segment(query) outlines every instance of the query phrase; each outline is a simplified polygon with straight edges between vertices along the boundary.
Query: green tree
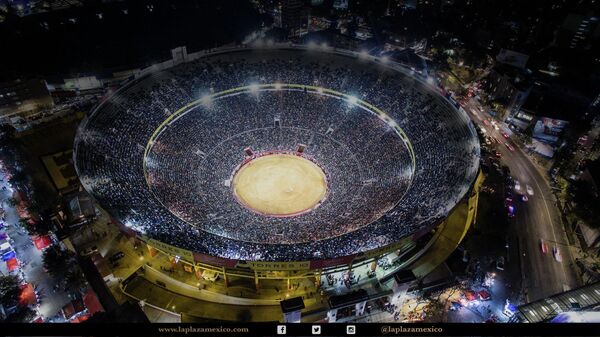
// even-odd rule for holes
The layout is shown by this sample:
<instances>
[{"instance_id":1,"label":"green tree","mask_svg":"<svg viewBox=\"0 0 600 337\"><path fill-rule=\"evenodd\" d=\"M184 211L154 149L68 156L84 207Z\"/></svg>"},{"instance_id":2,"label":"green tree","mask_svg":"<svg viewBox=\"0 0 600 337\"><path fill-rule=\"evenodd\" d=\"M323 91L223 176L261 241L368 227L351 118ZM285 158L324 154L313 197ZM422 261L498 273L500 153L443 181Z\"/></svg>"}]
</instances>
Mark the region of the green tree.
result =
<instances>
[{"instance_id":1,"label":"green tree","mask_svg":"<svg viewBox=\"0 0 600 337\"><path fill-rule=\"evenodd\" d=\"M21 219L21 224L27 229L30 234L35 235L44 235L51 231L54 227L48 212L44 212L38 217L30 221L25 219Z\"/></svg>"},{"instance_id":2,"label":"green tree","mask_svg":"<svg viewBox=\"0 0 600 337\"><path fill-rule=\"evenodd\" d=\"M19 284L19 279L13 275L7 276L0 276L0 303L5 307L11 307L17 304L18 302L21 291Z\"/></svg>"},{"instance_id":3,"label":"green tree","mask_svg":"<svg viewBox=\"0 0 600 337\"><path fill-rule=\"evenodd\" d=\"M0 141L6 142L9 141L14 140L14 135L15 137L16 130L12 125L8 124L3 124L1 125L0 126Z\"/></svg>"},{"instance_id":4,"label":"green tree","mask_svg":"<svg viewBox=\"0 0 600 337\"><path fill-rule=\"evenodd\" d=\"M62 249L57 244L45 250L43 256L43 262L45 270L51 275L56 278L60 278L65 277L67 273L72 267L75 263L75 257L73 253L67 250Z\"/></svg>"},{"instance_id":5,"label":"green tree","mask_svg":"<svg viewBox=\"0 0 600 337\"><path fill-rule=\"evenodd\" d=\"M580 180L578 180L570 184L570 190L573 196L573 201L577 205L574 209L574 213L592 227L600 227L600 209L598 206L600 203L600 199L594 190L591 184Z\"/></svg>"},{"instance_id":6,"label":"green tree","mask_svg":"<svg viewBox=\"0 0 600 337\"><path fill-rule=\"evenodd\" d=\"M20 218L19 220L20 226L26 229L30 235L38 235L40 234L36 231L36 227L34 223L30 223L30 219L28 218Z\"/></svg>"},{"instance_id":7,"label":"green tree","mask_svg":"<svg viewBox=\"0 0 600 337\"><path fill-rule=\"evenodd\" d=\"M21 323L29 323L35 318L37 314L34 310L29 307L19 307L15 312L11 314L6 318L6 322Z\"/></svg>"},{"instance_id":8,"label":"green tree","mask_svg":"<svg viewBox=\"0 0 600 337\"><path fill-rule=\"evenodd\" d=\"M69 289L78 290L82 288L86 285L86 281L85 277L82 272L77 266L77 265L72 264L72 268L66 273L65 280L65 286Z\"/></svg>"},{"instance_id":9,"label":"green tree","mask_svg":"<svg viewBox=\"0 0 600 337\"><path fill-rule=\"evenodd\" d=\"M443 322L445 318L446 314L446 309L444 305L437 300L432 300L428 304L424 310L426 312L426 316L423 322Z\"/></svg>"},{"instance_id":10,"label":"green tree","mask_svg":"<svg viewBox=\"0 0 600 337\"><path fill-rule=\"evenodd\" d=\"M28 184L29 180L29 178L26 173L22 170L17 169L13 172L9 182L18 188L21 189L25 188Z\"/></svg>"}]
</instances>

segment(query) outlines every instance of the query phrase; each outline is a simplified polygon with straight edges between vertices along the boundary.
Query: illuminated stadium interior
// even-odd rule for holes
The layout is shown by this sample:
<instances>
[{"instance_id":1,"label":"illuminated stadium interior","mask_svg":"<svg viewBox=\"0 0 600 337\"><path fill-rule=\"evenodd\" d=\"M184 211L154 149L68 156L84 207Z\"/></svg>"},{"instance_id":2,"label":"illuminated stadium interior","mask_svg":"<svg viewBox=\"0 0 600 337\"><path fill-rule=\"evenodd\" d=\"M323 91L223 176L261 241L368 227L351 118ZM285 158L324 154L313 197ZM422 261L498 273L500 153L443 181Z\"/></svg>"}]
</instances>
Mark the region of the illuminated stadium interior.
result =
<instances>
[{"instance_id":1,"label":"illuminated stadium interior","mask_svg":"<svg viewBox=\"0 0 600 337\"><path fill-rule=\"evenodd\" d=\"M140 234L177 247L222 258L261 261L294 261L331 258L364 252L392 244L420 230L430 228L443 220L468 191L477 174L479 149L476 133L467 117L455 109L428 86L401 69L336 53L289 49L249 50L209 55L148 76L127 85L96 109L80 128L77 136L75 155L78 173L85 187L113 217ZM273 178L268 170L241 176L251 165L274 155L297 156L297 163L269 164L286 182ZM265 186L279 181L275 189L284 194L304 188L294 202L284 202L280 195L265 195ZM307 174L323 182L307 187L300 182ZM246 187L253 176L258 178L248 190L242 192L236 184L243 178ZM313 170L311 174L293 169L301 162Z\"/></svg>"}]
</instances>

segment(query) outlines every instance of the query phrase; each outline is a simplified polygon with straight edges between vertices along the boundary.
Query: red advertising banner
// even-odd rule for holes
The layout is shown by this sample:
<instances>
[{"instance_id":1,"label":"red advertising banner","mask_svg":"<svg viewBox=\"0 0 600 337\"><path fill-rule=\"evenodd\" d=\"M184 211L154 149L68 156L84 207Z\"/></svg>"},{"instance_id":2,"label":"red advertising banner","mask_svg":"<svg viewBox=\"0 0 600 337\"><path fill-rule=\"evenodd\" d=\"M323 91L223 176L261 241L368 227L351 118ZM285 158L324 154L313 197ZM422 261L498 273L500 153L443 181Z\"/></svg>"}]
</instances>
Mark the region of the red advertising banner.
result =
<instances>
[{"instance_id":1,"label":"red advertising banner","mask_svg":"<svg viewBox=\"0 0 600 337\"><path fill-rule=\"evenodd\" d=\"M310 261L310 269L320 269L339 265L350 264L354 259L356 255L355 253L354 255L352 255L325 260L316 260Z\"/></svg>"},{"instance_id":2,"label":"red advertising banner","mask_svg":"<svg viewBox=\"0 0 600 337\"><path fill-rule=\"evenodd\" d=\"M195 252L193 252L194 260L196 262L214 266L227 267L232 268L236 266L238 262L237 260L227 259L208 255Z\"/></svg>"}]
</instances>

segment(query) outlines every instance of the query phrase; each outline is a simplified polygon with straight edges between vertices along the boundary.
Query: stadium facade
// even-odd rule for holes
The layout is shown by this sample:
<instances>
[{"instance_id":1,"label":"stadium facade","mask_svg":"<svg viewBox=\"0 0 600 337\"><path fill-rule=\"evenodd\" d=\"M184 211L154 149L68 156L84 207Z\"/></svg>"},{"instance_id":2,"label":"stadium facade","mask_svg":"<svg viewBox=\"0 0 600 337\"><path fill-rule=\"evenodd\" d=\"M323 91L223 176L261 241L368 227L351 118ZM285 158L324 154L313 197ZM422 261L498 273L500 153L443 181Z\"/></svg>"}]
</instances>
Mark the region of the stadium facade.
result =
<instances>
[{"instance_id":1,"label":"stadium facade","mask_svg":"<svg viewBox=\"0 0 600 337\"><path fill-rule=\"evenodd\" d=\"M123 230L147 246L151 254L166 254L173 262L198 275L206 271L218 273L226 280L237 277L254 279L258 289L262 278L290 280L315 277L315 285L323 274L370 264L374 270L379 260L386 259L393 268L386 274L417 265L431 250L439 252L428 257L429 269L442 262L460 241L475 218L481 175L479 171L479 145L476 133L468 117L439 94L436 88L410 70L390 61L344 50L286 45L260 49L240 48L220 49L192 54L151 67L132 79L94 109L81 124L75 141L74 162L82 184ZM231 175L243 162L268 151L286 151L309 157L323 167L331 190L323 204L308 213L282 219L254 213L242 208L231 191ZM444 241L448 233L452 233L453 239Z\"/></svg>"}]
</instances>

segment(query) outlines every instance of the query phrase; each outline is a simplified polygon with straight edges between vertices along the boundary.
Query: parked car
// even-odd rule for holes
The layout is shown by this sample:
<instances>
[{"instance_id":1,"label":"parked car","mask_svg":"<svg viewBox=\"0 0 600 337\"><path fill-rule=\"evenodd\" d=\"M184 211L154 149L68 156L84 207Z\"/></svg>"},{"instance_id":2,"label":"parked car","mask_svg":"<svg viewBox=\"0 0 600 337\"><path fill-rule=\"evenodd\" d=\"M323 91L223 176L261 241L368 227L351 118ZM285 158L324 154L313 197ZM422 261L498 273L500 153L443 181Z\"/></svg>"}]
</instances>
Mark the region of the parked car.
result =
<instances>
[{"instance_id":1,"label":"parked car","mask_svg":"<svg viewBox=\"0 0 600 337\"><path fill-rule=\"evenodd\" d=\"M126 255L121 251L118 252L112 255L109 259L109 261L113 263L123 258Z\"/></svg>"},{"instance_id":2,"label":"parked car","mask_svg":"<svg viewBox=\"0 0 600 337\"><path fill-rule=\"evenodd\" d=\"M521 186L519 181L518 180L514 180L514 189L518 191L521 189Z\"/></svg>"},{"instance_id":3,"label":"parked car","mask_svg":"<svg viewBox=\"0 0 600 337\"><path fill-rule=\"evenodd\" d=\"M507 208L507 214L509 218L513 218L515 215L515 213L516 209L515 209L514 205L509 205Z\"/></svg>"},{"instance_id":4,"label":"parked car","mask_svg":"<svg viewBox=\"0 0 600 337\"><path fill-rule=\"evenodd\" d=\"M526 190L529 195L534 195L534 193L533 189L530 185L526 185Z\"/></svg>"}]
</instances>

